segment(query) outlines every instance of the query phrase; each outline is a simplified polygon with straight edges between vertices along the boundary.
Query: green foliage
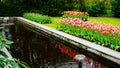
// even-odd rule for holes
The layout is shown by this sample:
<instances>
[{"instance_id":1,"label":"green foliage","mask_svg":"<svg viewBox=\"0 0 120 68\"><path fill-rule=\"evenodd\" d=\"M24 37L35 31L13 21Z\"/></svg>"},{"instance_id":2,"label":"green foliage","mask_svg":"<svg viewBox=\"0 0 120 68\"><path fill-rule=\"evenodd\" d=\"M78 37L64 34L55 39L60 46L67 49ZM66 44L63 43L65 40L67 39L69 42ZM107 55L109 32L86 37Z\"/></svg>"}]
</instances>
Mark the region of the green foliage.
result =
<instances>
[{"instance_id":1,"label":"green foliage","mask_svg":"<svg viewBox=\"0 0 120 68\"><path fill-rule=\"evenodd\" d=\"M91 16L100 16L106 13L105 8L106 10L105 5L103 1L97 2L98 1L94 2L96 1L92 2L93 3L89 6L86 6L86 10L90 15Z\"/></svg>"},{"instance_id":2,"label":"green foliage","mask_svg":"<svg viewBox=\"0 0 120 68\"><path fill-rule=\"evenodd\" d=\"M120 17L120 0L113 0L112 3L112 12L115 17Z\"/></svg>"},{"instance_id":3,"label":"green foliage","mask_svg":"<svg viewBox=\"0 0 120 68\"><path fill-rule=\"evenodd\" d=\"M55 16L59 16L63 15L60 13L67 10L71 10L84 11L89 11L91 16L96 16L103 15L106 10L105 8L107 8L108 11L111 7L111 3L109 2L112 2L112 4L113 8L112 8L114 16L117 16L118 17L117 13L119 13L119 2L120 4L119 0L29 0L29 3L28 0L1 0L0 5L0 16L20 16L24 13L29 12L39 13L44 15ZM111 1L116 1L115 3L113 2ZM85 6L87 6L86 8L85 10Z\"/></svg>"},{"instance_id":4,"label":"green foliage","mask_svg":"<svg viewBox=\"0 0 120 68\"><path fill-rule=\"evenodd\" d=\"M3 34L0 34L0 49L4 48L5 47L10 48L10 46L8 46L14 42L7 40Z\"/></svg>"},{"instance_id":5,"label":"green foliage","mask_svg":"<svg viewBox=\"0 0 120 68\"><path fill-rule=\"evenodd\" d=\"M88 21L88 17L90 16L86 15L82 15L81 14L80 19L84 21Z\"/></svg>"},{"instance_id":6,"label":"green foliage","mask_svg":"<svg viewBox=\"0 0 120 68\"><path fill-rule=\"evenodd\" d=\"M80 0L80 11L85 12L85 0Z\"/></svg>"},{"instance_id":7,"label":"green foliage","mask_svg":"<svg viewBox=\"0 0 120 68\"><path fill-rule=\"evenodd\" d=\"M24 12L23 17L36 22L43 24L47 23L51 23L52 22L50 17L41 15L37 13L25 13Z\"/></svg>"},{"instance_id":8,"label":"green foliage","mask_svg":"<svg viewBox=\"0 0 120 68\"><path fill-rule=\"evenodd\" d=\"M3 57L8 58L8 54L7 56L6 54L4 51L0 51L0 55Z\"/></svg>"},{"instance_id":9,"label":"green foliage","mask_svg":"<svg viewBox=\"0 0 120 68\"><path fill-rule=\"evenodd\" d=\"M17 60L18 59L8 57L8 56L5 52L1 50L2 49L5 47L10 48L10 46L13 42L6 39L4 35L0 33L0 64L0 68L29 68L28 64L27 64L24 62Z\"/></svg>"},{"instance_id":10,"label":"green foliage","mask_svg":"<svg viewBox=\"0 0 120 68\"><path fill-rule=\"evenodd\" d=\"M21 16L23 13L28 12L36 12L44 15L55 16L59 16L61 15L61 11L62 12L65 10L71 10L75 8L75 9L79 7L75 7L78 5L79 5L77 1L80 1L78 0L28 0L30 1L26 0L5 0L4 2L0 2L0 15L3 16Z\"/></svg>"},{"instance_id":11,"label":"green foliage","mask_svg":"<svg viewBox=\"0 0 120 68\"><path fill-rule=\"evenodd\" d=\"M0 58L0 68L29 68L28 64L24 63L26 62L20 62L19 60L12 58L14 59L6 58ZM19 62L21 63L18 63Z\"/></svg>"},{"instance_id":12,"label":"green foliage","mask_svg":"<svg viewBox=\"0 0 120 68\"><path fill-rule=\"evenodd\" d=\"M25 3L23 1L25 0L4 0L4 2L0 2L0 16L21 16L22 13L27 11L26 6L22 4Z\"/></svg>"}]
</instances>

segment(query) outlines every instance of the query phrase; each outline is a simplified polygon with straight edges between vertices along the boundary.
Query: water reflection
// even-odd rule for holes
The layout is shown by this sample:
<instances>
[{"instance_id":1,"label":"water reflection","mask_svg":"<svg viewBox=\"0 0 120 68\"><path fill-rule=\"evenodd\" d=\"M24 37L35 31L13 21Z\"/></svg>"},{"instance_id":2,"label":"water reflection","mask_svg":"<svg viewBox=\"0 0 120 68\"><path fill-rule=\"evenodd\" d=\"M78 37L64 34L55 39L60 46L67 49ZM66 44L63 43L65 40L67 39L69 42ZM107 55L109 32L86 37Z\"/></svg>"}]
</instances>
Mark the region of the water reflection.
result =
<instances>
[{"instance_id":1,"label":"water reflection","mask_svg":"<svg viewBox=\"0 0 120 68\"><path fill-rule=\"evenodd\" d=\"M24 27L19 24L19 26L17 23L17 25L11 28L10 27L10 32L9 32L12 36L12 41L13 39L14 43L11 48L11 52L13 56L22 60L26 62L30 65L31 68L79 68L79 62L74 59L74 57L76 54L80 54L80 53L70 48L65 46L64 44L60 43L57 41L50 38L48 38L42 35L39 35L33 32L28 30ZM103 65L87 57L86 57L82 64L82 68L108 68Z\"/></svg>"}]
</instances>

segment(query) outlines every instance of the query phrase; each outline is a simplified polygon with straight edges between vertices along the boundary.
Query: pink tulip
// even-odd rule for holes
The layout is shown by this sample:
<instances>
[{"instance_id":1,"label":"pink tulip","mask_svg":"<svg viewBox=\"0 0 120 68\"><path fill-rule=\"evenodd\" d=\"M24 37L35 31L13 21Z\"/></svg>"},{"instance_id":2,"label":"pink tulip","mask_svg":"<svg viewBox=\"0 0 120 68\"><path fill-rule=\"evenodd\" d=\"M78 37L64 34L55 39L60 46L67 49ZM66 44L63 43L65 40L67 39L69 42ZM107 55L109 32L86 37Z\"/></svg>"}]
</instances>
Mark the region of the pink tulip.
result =
<instances>
[{"instance_id":1,"label":"pink tulip","mask_svg":"<svg viewBox=\"0 0 120 68\"><path fill-rule=\"evenodd\" d=\"M105 24L102 26L102 30L105 31L110 31L111 28Z\"/></svg>"},{"instance_id":2,"label":"pink tulip","mask_svg":"<svg viewBox=\"0 0 120 68\"><path fill-rule=\"evenodd\" d=\"M115 26L112 26L112 33L115 34L119 34L119 27Z\"/></svg>"}]
</instances>

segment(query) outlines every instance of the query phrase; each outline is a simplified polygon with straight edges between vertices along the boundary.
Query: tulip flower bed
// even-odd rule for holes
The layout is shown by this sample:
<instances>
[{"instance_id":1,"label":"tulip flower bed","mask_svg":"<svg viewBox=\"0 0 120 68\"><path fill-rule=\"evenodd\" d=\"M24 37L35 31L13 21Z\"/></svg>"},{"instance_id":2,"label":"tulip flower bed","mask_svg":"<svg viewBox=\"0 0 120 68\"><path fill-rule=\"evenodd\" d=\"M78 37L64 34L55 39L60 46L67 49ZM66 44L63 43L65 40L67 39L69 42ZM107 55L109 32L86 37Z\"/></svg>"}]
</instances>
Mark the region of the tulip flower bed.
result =
<instances>
[{"instance_id":1,"label":"tulip flower bed","mask_svg":"<svg viewBox=\"0 0 120 68\"><path fill-rule=\"evenodd\" d=\"M63 18L60 23L59 27L58 28L63 31L73 35L77 36L81 38L83 38L90 41L103 46L108 47L114 50L119 51L120 51L120 36L119 31L120 31L118 26L114 26L110 24L111 25L101 24L97 22L84 21L78 18Z\"/></svg>"},{"instance_id":2,"label":"tulip flower bed","mask_svg":"<svg viewBox=\"0 0 120 68\"><path fill-rule=\"evenodd\" d=\"M89 14L87 12L83 12L73 11L64 11L63 14L63 16L61 17L65 18L69 18L67 17L74 18L79 18L85 21L89 20L88 19Z\"/></svg>"}]
</instances>

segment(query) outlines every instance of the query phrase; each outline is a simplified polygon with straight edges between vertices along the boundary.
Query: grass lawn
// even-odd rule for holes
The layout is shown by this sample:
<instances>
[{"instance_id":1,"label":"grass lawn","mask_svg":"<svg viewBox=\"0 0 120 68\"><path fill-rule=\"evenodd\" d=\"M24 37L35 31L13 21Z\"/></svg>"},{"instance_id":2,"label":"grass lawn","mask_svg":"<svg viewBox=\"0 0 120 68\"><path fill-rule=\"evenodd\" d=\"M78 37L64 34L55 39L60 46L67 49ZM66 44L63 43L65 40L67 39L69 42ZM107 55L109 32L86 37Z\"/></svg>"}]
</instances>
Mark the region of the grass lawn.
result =
<instances>
[{"instance_id":1,"label":"grass lawn","mask_svg":"<svg viewBox=\"0 0 120 68\"><path fill-rule=\"evenodd\" d=\"M96 21L102 23L115 25L120 26L120 18L108 17L89 17L89 19L87 20Z\"/></svg>"},{"instance_id":2,"label":"grass lawn","mask_svg":"<svg viewBox=\"0 0 120 68\"><path fill-rule=\"evenodd\" d=\"M61 18L59 17L51 17L52 19L52 23L50 24L43 24L46 26L56 29L58 24L58 21L59 23Z\"/></svg>"},{"instance_id":3,"label":"grass lawn","mask_svg":"<svg viewBox=\"0 0 120 68\"><path fill-rule=\"evenodd\" d=\"M115 25L120 26L120 18L108 17L89 17L89 19L88 20L100 22L100 23L111 24ZM51 17L52 19L52 24L43 24L45 25L52 28L56 29L56 28L58 24L57 22L59 22L61 18L59 17Z\"/></svg>"}]
</instances>

